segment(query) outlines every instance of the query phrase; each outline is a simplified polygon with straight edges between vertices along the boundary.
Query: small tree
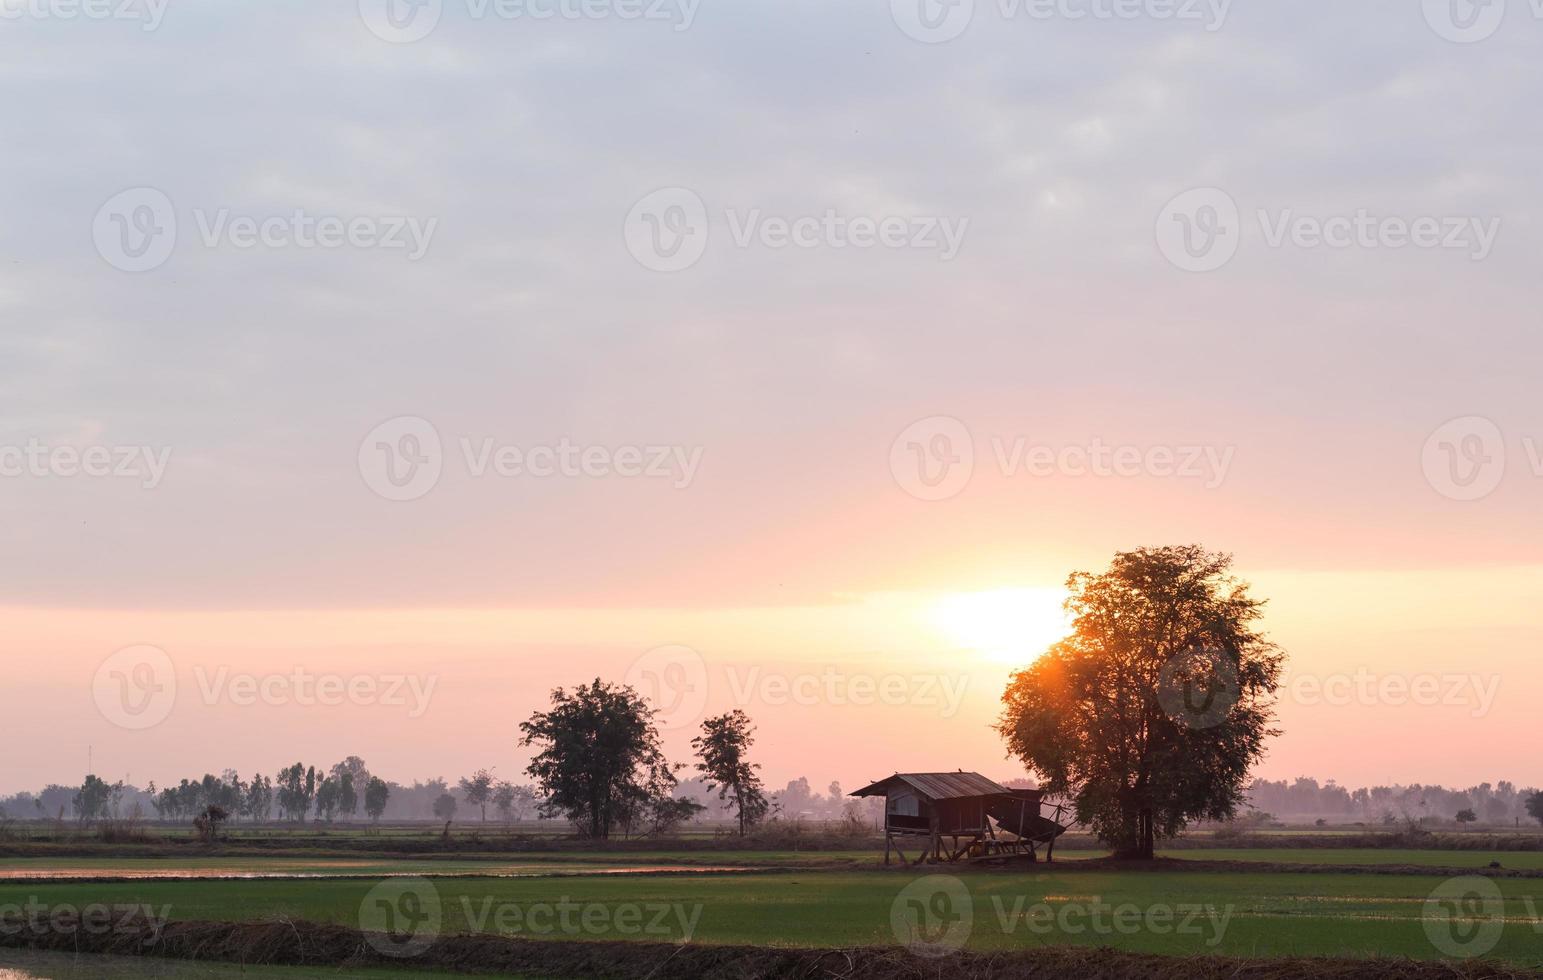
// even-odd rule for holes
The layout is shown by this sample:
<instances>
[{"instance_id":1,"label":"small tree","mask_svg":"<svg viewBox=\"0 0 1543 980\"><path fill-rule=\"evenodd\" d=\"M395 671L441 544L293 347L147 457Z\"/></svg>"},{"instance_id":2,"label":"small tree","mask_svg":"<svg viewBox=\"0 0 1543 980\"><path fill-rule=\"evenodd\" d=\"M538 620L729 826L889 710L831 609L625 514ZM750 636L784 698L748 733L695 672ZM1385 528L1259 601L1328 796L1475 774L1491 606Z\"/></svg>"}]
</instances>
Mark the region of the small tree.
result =
<instances>
[{"instance_id":1,"label":"small tree","mask_svg":"<svg viewBox=\"0 0 1543 980\"><path fill-rule=\"evenodd\" d=\"M203 843L213 843L217 838L220 827L229 818L229 813L222 807L212 803L204 809L195 819L194 823L196 832Z\"/></svg>"},{"instance_id":2,"label":"small tree","mask_svg":"<svg viewBox=\"0 0 1543 980\"><path fill-rule=\"evenodd\" d=\"M493 804L506 823L512 823L523 819L534 809L536 799L534 789L527 785L515 785L507 781L502 781L494 789Z\"/></svg>"},{"instance_id":3,"label":"small tree","mask_svg":"<svg viewBox=\"0 0 1543 980\"><path fill-rule=\"evenodd\" d=\"M366 787L364 803L366 812L373 822L378 823L385 810L390 794L390 789L387 783L377 777L371 776Z\"/></svg>"},{"instance_id":4,"label":"small tree","mask_svg":"<svg viewBox=\"0 0 1543 980\"><path fill-rule=\"evenodd\" d=\"M754 729L748 716L740 709L702 722L702 734L693 738L691 743L699 758L696 768L704 777L709 792L717 790L720 801L732 798L741 837L766 815L768 805L758 773L759 765L747 762L746 755L754 740Z\"/></svg>"},{"instance_id":5,"label":"small tree","mask_svg":"<svg viewBox=\"0 0 1543 980\"><path fill-rule=\"evenodd\" d=\"M435 801L432 809L435 816L441 820L450 821L454 816L458 807L458 802L454 796L447 792L440 795Z\"/></svg>"},{"instance_id":6,"label":"small tree","mask_svg":"<svg viewBox=\"0 0 1543 980\"><path fill-rule=\"evenodd\" d=\"M542 814L564 815L592 838L607 839L614 828L635 819L649 803L668 797L677 781L663 754L654 722L654 710L631 686L606 684L597 678L592 685L580 685L571 693L559 687L552 694L550 711L535 713L520 726L523 735L519 744L539 749L527 769L543 795Z\"/></svg>"},{"instance_id":7,"label":"small tree","mask_svg":"<svg viewBox=\"0 0 1543 980\"><path fill-rule=\"evenodd\" d=\"M1461 825L1476 822L1477 816L1474 810L1465 808L1457 812L1455 816L1456 822Z\"/></svg>"},{"instance_id":8,"label":"small tree","mask_svg":"<svg viewBox=\"0 0 1543 980\"><path fill-rule=\"evenodd\" d=\"M462 778L458 784L467 803L479 807L481 822L486 823L486 808L493 796L495 781L493 774L489 770L481 769L469 778Z\"/></svg>"},{"instance_id":9,"label":"small tree","mask_svg":"<svg viewBox=\"0 0 1543 980\"><path fill-rule=\"evenodd\" d=\"M641 820L645 832L654 835L666 834L694 818L707 808L693 800L684 798L675 798L666 793L650 797L636 812L630 811L624 816L624 823L631 830Z\"/></svg>"}]
</instances>

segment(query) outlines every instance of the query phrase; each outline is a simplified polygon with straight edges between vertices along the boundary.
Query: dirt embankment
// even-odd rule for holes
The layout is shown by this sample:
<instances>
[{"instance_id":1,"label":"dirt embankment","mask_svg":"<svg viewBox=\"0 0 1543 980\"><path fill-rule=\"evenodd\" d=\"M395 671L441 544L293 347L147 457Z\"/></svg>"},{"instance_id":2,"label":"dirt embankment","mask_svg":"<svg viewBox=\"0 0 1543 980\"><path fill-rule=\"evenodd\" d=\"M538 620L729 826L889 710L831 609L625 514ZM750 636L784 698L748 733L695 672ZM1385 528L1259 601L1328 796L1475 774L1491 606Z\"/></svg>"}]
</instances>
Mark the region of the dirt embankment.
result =
<instances>
[{"instance_id":1,"label":"dirt embankment","mask_svg":"<svg viewBox=\"0 0 1543 980\"><path fill-rule=\"evenodd\" d=\"M615 978L619 980L844 980L1059 980L1068 976L1086 980L1448 980L1519 980L1543 975L1489 962L1439 963L1389 959L1235 959L1219 957L1181 958L1064 947L1005 953L956 953L932 959L890 947L819 950L616 942L538 941L486 936L443 936L410 960L383 955L364 933L343 927L299 922L247 924L190 922L169 924L158 936L148 929L81 930L54 918L44 930L13 919L0 928L0 946L259 965L385 967L463 972L470 974L530 974L560 978Z\"/></svg>"},{"instance_id":2,"label":"dirt embankment","mask_svg":"<svg viewBox=\"0 0 1543 980\"><path fill-rule=\"evenodd\" d=\"M1208 860L1202 856L1204 852L1196 852L1196 858L1159 858L1149 861L1135 861L1105 858L1058 862L1052 866L1058 873L1070 871L1133 871L1152 872L1175 871L1202 872L1307 874L1403 875L1450 877L1470 875L1504 878L1543 878L1543 869L1522 869L1459 864L1443 865L1385 864L1334 864L1279 862L1243 860Z\"/></svg>"},{"instance_id":3,"label":"dirt embankment","mask_svg":"<svg viewBox=\"0 0 1543 980\"><path fill-rule=\"evenodd\" d=\"M1162 850L1210 849L1403 849L1457 851L1543 851L1543 835L1527 833L1492 833L1474 832L1452 833L1395 830L1379 831L1285 834L1248 833L1219 835L1200 832L1161 843ZM1068 842L1071 847L1097 847L1090 837Z\"/></svg>"}]
</instances>

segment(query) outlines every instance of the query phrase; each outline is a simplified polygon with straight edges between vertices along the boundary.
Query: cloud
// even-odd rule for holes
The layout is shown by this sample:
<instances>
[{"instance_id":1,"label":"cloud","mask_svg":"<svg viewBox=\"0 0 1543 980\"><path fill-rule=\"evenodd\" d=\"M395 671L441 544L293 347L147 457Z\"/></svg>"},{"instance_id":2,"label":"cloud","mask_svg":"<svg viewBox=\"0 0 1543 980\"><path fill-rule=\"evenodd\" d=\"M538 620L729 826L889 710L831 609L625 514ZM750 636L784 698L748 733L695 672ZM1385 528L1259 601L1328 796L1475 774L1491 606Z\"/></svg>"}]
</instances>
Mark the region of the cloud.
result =
<instances>
[{"instance_id":1,"label":"cloud","mask_svg":"<svg viewBox=\"0 0 1543 980\"><path fill-rule=\"evenodd\" d=\"M369 33L352 5L174 5L153 33L131 23L19 21L0 34L0 75L17 93L0 118L1 423L19 439L101 421L101 440L174 448L165 482L149 495L128 485L6 481L6 591L38 603L193 605L394 602L675 602L708 594L756 602L797 581L808 595L838 585L807 569L810 550L864 552L848 588L887 588L892 568L922 560L907 534L976 554L1019 532L1067 552L1104 487L983 483L952 512L913 513L883 467L894 432L938 413L1051 442L1212 440L1237 446L1236 478L1212 498L1111 489L1130 535L1205 527L1174 515L1209 513L1211 530L1267 560L1318 562L1334 534L1283 530L1269 519L1287 499L1304 527L1354 527L1348 546L1437 562L1520 555L1507 521L1527 508L1510 498L1466 537L1417 534L1429 516L1417 455L1429 430L1452 416L1493 413L1514 430L1529 423L1537 340L1531 264L1538 142L1522 120L1540 68L1525 52L1542 26L1517 16L1483 45L1451 45L1403 3L1236 8L1217 32L1189 22L1010 18L984 2L964 35L938 46L907 38L882 3L704 3L687 31L649 21L477 18L453 1L433 34L416 44L388 45ZM355 469L360 439L383 419L429 418L445 436L538 445L566 437L597 445L662 442L704 449L701 479L675 495L610 481L497 483L450 475L429 499L402 508L374 499ZM1497 251L1483 264L1432 254L1270 250L1248 237L1230 267L1198 279L1166 265L1153 243L1154 217L1182 189L1225 187L1242 210L1500 215ZM222 209L254 218L408 215L440 222L421 262L385 250L203 246L195 215ZM956 260L907 248L733 247L725 212L739 215L969 218ZM132 276L111 268L92 247L92 216L115 193L137 185L162 189L178 208L178 247L165 267ZM644 194L679 185L700 195L714 228L701 262L681 274L654 274L628 255L622 222ZM1022 492L1068 529L1023 524Z\"/></svg>"}]
</instances>

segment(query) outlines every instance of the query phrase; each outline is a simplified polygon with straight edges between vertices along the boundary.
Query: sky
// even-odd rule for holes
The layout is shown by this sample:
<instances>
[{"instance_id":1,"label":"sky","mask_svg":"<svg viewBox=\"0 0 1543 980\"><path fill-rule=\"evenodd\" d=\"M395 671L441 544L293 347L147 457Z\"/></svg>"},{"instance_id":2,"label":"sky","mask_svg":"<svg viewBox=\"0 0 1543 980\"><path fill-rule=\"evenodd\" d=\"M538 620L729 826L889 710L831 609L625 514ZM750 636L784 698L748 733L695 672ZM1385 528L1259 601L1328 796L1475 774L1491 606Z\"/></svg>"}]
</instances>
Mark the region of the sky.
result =
<instances>
[{"instance_id":1,"label":"sky","mask_svg":"<svg viewBox=\"0 0 1543 980\"><path fill-rule=\"evenodd\" d=\"M1540 782L1533 742L1543 568L1530 532L1543 499L1537 294L1542 19L1531 0L1260 4L1158 0L461 0L310 2L0 0L0 601L2 793L98 774L144 782L358 756L399 781L491 768L519 780L518 726L559 685L626 679L658 700L669 754L683 761L701 716L740 706L756 720L767 781L858 784L898 770L967 769L1021 775L991 728L1007 676L1057 638L1064 579L1135 546L1198 542L1228 552L1268 606L1264 627L1289 655L1280 726L1259 775L1377 782Z\"/></svg>"}]
</instances>

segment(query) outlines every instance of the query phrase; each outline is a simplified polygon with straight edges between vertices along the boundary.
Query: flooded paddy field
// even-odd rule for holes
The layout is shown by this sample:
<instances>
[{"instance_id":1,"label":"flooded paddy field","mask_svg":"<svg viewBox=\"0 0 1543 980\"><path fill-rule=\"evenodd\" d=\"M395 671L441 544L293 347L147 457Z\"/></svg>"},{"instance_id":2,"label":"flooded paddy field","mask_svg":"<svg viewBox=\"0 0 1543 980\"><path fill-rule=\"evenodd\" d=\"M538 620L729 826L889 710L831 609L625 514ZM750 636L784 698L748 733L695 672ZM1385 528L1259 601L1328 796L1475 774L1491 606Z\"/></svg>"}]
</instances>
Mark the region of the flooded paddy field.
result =
<instances>
[{"instance_id":1,"label":"flooded paddy field","mask_svg":"<svg viewBox=\"0 0 1543 980\"><path fill-rule=\"evenodd\" d=\"M111 879L216 879L379 878L405 876L443 877L458 876L517 877L583 875L661 874L710 871L733 872L751 869L749 865L693 865L662 861L639 860L635 856L619 856L612 861L511 861L506 858L472 859L408 859L389 861L376 859L328 858L211 857L207 858L68 857L0 858L0 881L98 880Z\"/></svg>"}]
</instances>

